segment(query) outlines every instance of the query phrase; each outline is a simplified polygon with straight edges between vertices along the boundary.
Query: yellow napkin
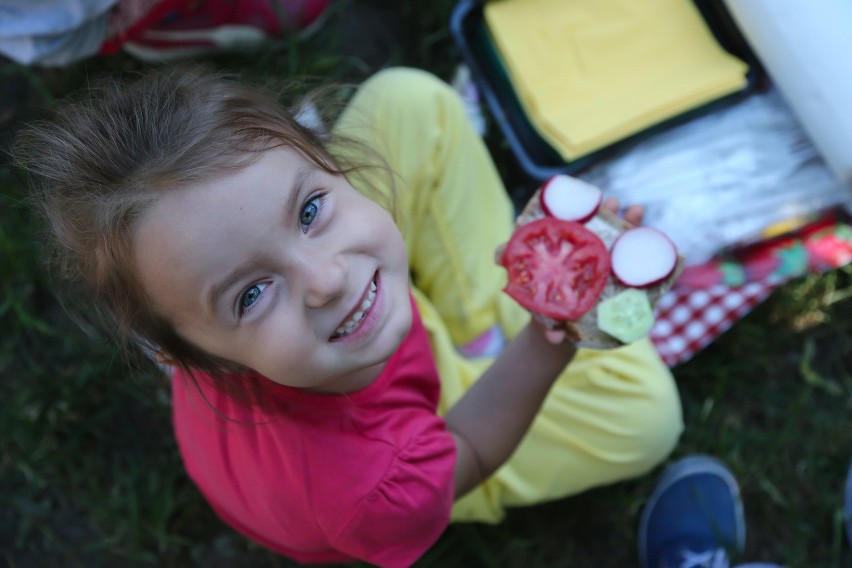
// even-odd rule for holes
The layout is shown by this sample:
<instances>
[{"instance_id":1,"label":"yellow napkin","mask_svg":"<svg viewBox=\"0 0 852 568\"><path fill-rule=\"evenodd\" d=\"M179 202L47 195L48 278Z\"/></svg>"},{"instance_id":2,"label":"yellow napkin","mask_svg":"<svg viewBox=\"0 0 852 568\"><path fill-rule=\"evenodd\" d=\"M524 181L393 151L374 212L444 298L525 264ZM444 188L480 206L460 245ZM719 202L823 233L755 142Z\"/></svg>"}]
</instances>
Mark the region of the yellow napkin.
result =
<instances>
[{"instance_id":1,"label":"yellow napkin","mask_svg":"<svg viewBox=\"0 0 852 568\"><path fill-rule=\"evenodd\" d=\"M718 44L691 0L491 0L483 7L486 24L528 118L537 130L568 162L618 141L660 122L742 89L746 84L747 65L723 50Z\"/></svg>"}]
</instances>

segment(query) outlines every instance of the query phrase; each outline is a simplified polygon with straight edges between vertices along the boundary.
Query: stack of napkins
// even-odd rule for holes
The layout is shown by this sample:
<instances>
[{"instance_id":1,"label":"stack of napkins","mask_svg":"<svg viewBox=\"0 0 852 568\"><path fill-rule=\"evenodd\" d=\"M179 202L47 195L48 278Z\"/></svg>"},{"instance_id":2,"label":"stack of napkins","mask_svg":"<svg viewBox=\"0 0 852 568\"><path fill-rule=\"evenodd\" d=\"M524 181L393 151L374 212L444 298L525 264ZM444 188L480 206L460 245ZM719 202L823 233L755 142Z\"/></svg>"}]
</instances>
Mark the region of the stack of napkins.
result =
<instances>
[{"instance_id":1,"label":"stack of napkins","mask_svg":"<svg viewBox=\"0 0 852 568\"><path fill-rule=\"evenodd\" d=\"M566 161L572 161L661 122L746 87L747 65L721 48L691 0L489 0L484 7L486 24L528 118L540 135L554 147Z\"/></svg>"}]
</instances>

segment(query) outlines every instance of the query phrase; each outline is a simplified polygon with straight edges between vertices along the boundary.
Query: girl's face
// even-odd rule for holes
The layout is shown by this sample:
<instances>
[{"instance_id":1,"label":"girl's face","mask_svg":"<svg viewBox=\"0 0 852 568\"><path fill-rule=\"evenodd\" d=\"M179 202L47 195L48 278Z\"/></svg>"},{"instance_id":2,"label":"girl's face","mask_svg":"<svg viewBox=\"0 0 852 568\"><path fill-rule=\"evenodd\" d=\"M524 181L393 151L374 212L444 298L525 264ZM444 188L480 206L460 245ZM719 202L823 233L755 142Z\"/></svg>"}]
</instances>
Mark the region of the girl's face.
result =
<instances>
[{"instance_id":1,"label":"girl's face","mask_svg":"<svg viewBox=\"0 0 852 568\"><path fill-rule=\"evenodd\" d=\"M208 352L254 370L279 384L321 391L350 392L371 384L407 333L411 322L406 251L401 235L388 212L355 190L344 177L325 173L293 149L266 150L258 161L241 171L162 195L140 221L134 234L135 258L144 288L155 304L153 308L172 322L182 337Z\"/></svg>"}]
</instances>

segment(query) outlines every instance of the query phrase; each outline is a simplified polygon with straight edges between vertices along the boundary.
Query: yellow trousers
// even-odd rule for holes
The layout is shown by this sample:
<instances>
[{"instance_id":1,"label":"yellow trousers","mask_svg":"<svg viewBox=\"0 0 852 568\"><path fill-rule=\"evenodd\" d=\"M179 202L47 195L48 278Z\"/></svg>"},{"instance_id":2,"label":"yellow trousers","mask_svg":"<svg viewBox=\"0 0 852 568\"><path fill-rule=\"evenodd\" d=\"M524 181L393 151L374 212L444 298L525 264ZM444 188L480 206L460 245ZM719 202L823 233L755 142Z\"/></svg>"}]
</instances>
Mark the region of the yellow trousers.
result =
<instances>
[{"instance_id":1,"label":"yellow trousers","mask_svg":"<svg viewBox=\"0 0 852 568\"><path fill-rule=\"evenodd\" d=\"M529 321L529 314L502 292L506 272L494 263L494 249L509 237L513 228L513 208L485 145L469 123L456 93L445 83L422 71L397 67L379 72L361 87L335 126L342 132L364 141L384 156L397 175L395 215L407 245L414 296L428 330L442 384L441 414L453 405L493 361L487 358L468 360L459 355L457 348L498 324L509 339ZM532 426L511 459L480 486L456 502L452 513L455 521L498 522L507 507L534 504L643 474L663 460L673 449L682 430L681 406L673 378L647 339L616 350L581 350L556 382Z\"/></svg>"}]
</instances>

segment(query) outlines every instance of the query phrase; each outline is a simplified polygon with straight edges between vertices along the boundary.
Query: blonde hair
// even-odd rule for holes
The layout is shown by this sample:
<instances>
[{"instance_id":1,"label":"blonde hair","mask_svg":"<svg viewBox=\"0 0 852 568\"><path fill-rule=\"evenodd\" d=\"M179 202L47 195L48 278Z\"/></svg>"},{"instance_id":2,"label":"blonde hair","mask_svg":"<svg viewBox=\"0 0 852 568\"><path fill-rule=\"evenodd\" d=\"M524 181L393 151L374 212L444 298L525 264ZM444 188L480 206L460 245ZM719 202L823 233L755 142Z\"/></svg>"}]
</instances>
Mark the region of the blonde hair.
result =
<instances>
[{"instance_id":1,"label":"blonde hair","mask_svg":"<svg viewBox=\"0 0 852 568\"><path fill-rule=\"evenodd\" d=\"M129 82L110 81L90 89L81 100L60 107L49 120L33 123L21 132L15 146L16 158L34 179L38 201L53 240L53 261L58 274L85 294L99 323L124 346L138 344L162 351L187 371L199 370L218 378L240 369L182 339L168 320L154 312L134 266L132 237L135 223L160 194L249 166L265 150L285 145L296 150L322 170L344 176L366 167L385 167L381 159L353 141L327 135L300 124L293 113L268 92L241 83L228 76L194 66L155 70ZM359 165L331 153L329 148L358 147L359 151L346 154L365 158Z\"/></svg>"}]
</instances>

